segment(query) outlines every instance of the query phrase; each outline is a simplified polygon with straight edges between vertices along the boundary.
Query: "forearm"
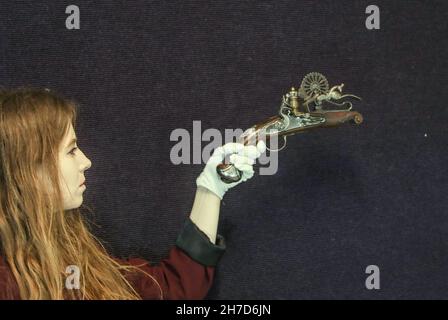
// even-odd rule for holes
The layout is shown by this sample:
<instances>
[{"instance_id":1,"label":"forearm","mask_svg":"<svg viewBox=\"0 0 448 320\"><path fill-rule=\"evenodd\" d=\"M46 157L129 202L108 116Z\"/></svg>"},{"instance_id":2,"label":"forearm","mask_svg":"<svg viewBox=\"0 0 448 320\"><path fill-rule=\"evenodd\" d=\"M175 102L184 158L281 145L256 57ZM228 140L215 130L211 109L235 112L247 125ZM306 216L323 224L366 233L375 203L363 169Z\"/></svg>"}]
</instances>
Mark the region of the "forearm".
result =
<instances>
[{"instance_id":1,"label":"forearm","mask_svg":"<svg viewBox=\"0 0 448 320\"><path fill-rule=\"evenodd\" d=\"M193 205L190 216L190 218L197 227L209 237L211 242L215 244L218 225L219 220L220 206L221 201L219 197L212 192L207 189L200 187L198 187L196 191L195 197Z\"/></svg>"}]
</instances>

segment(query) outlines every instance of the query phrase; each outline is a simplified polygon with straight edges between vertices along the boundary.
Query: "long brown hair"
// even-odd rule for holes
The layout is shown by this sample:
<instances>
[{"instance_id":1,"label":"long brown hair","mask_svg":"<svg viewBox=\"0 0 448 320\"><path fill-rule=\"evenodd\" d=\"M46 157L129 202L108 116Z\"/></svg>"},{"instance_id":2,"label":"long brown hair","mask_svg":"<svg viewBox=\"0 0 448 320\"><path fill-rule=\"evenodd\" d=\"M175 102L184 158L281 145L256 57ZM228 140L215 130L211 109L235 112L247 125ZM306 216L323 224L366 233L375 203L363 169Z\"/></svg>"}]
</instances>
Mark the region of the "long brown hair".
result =
<instances>
[{"instance_id":1,"label":"long brown hair","mask_svg":"<svg viewBox=\"0 0 448 320\"><path fill-rule=\"evenodd\" d=\"M64 210L62 194L59 185L60 174L58 162L59 147L71 124L76 128L77 104L47 89L19 88L8 90L0 90L0 251L10 267L18 285L21 299L140 299L123 273L136 271L133 267L122 265L107 254L105 249L90 231L80 208ZM69 264L79 266L81 288L77 290L65 290L66 268ZM44 172L50 182L51 188L46 188L38 172Z\"/></svg>"}]
</instances>

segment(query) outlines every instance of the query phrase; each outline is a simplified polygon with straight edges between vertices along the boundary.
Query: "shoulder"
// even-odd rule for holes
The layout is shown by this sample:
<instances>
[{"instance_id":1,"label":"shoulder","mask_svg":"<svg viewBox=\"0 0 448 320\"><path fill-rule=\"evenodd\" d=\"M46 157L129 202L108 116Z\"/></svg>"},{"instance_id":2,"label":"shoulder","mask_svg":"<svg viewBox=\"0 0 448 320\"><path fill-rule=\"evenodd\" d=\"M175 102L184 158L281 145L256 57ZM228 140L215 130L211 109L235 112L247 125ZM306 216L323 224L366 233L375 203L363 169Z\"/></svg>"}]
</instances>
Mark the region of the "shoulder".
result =
<instances>
[{"instance_id":1,"label":"shoulder","mask_svg":"<svg viewBox=\"0 0 448 320\"><path fill-rule=\"evenodd\" d=\"M150 262L144 259L140 258L134 258L121 259L123 258L111 257L122 266L133 267L133 269L124 271L124 276L129 282L142 299L163 299L164 294L162 289L159 283L155 278L153 274L153 268Z\"/></svg>"}]
</instances>

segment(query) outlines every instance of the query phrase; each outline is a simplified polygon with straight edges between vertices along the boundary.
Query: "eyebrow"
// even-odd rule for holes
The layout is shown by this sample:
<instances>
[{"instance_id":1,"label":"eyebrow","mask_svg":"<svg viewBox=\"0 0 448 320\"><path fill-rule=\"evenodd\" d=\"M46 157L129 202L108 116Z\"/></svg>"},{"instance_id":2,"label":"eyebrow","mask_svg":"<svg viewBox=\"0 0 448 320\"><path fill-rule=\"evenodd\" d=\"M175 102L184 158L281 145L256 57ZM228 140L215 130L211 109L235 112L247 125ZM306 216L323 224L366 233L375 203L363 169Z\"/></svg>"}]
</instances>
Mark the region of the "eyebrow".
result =
<instances>
[{"instance_id":1,"label":"eyebrow","mask_svg":"<svg viewBox=\"0 0 448 320\"><path fill-rule=\"evenodd\" d=\"M73 145L73 144L77 142L77 139L75 138L73 138L69 144L68 144L66 148L68 148Z\"/></svg>"}]
</instances>

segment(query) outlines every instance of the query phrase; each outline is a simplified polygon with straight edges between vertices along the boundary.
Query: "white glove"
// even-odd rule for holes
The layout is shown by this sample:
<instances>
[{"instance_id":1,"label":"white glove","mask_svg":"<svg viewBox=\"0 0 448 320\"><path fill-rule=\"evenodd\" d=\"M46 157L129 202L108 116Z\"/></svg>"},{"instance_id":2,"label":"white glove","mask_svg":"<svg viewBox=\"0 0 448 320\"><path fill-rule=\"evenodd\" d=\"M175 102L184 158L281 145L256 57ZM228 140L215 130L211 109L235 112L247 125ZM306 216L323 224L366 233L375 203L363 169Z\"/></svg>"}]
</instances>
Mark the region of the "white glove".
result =
<instances>
[{"instance_id":1,"label":"white glove","mask_svg":"<svg viewBox=\"0 0 448 320\"><path fill-rule=\"evenodd\" d=\"M253 165L255 161L266 149L266 144L261 139L257 144L257 146L251 145L246 146L240 143L228 143L215 149L212 155L207 162L205 168L196 180L196 185L207 189L214 193L222 200L223 197L227 190L251 178L254 174ZM242 171L242 178L236 182L227 184L222 181L216 170L217 165L223 162L226 156L230 155L230 161L238 170Z\"/></svg>"}]
</instances>

